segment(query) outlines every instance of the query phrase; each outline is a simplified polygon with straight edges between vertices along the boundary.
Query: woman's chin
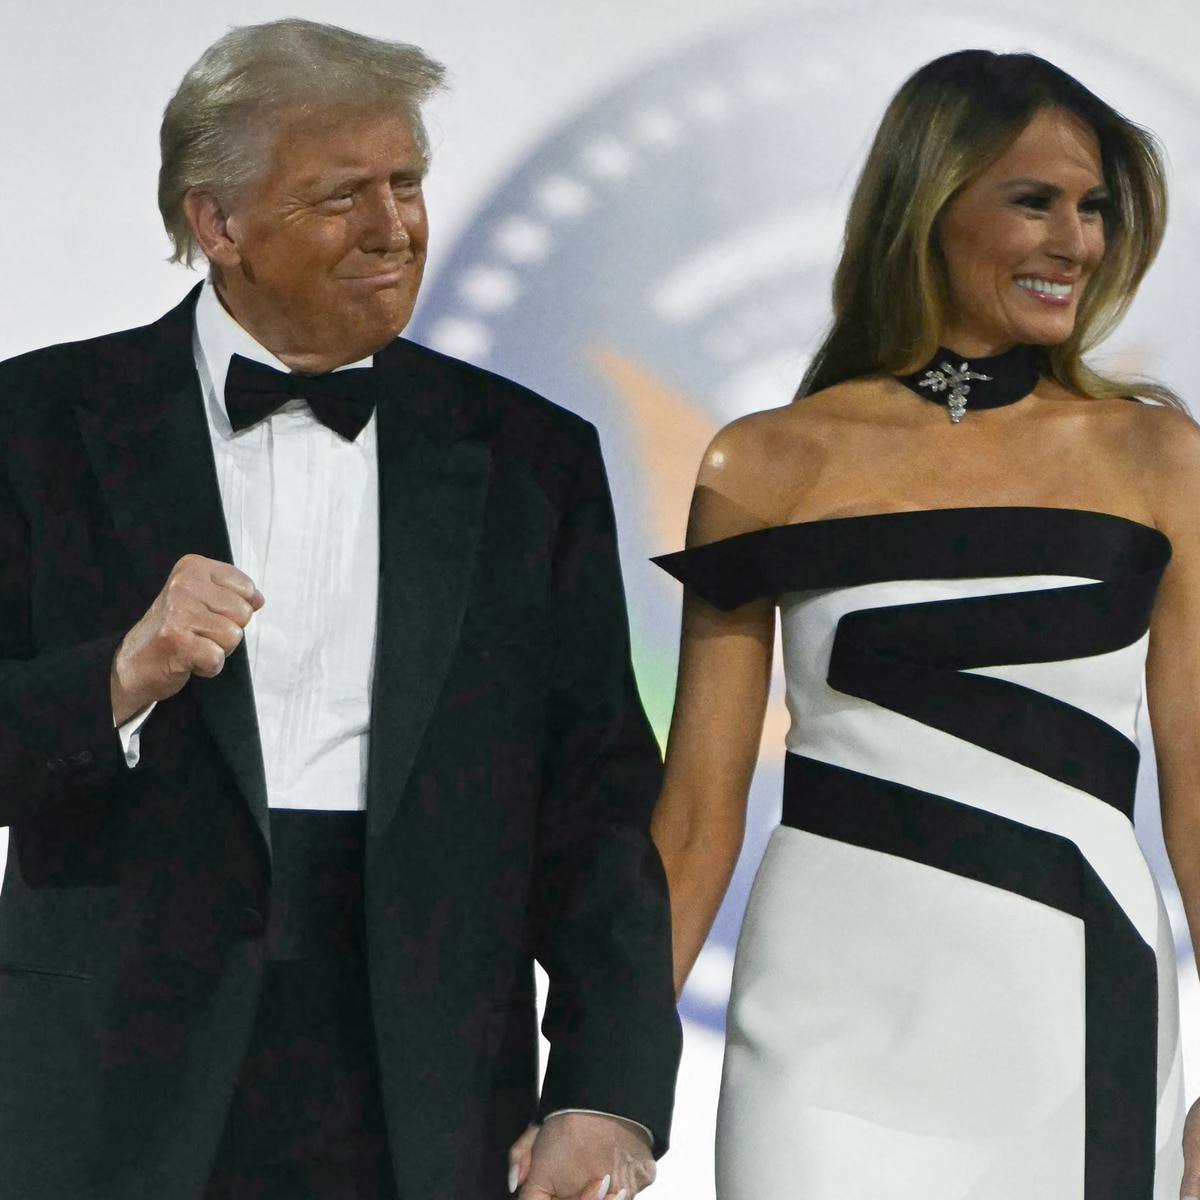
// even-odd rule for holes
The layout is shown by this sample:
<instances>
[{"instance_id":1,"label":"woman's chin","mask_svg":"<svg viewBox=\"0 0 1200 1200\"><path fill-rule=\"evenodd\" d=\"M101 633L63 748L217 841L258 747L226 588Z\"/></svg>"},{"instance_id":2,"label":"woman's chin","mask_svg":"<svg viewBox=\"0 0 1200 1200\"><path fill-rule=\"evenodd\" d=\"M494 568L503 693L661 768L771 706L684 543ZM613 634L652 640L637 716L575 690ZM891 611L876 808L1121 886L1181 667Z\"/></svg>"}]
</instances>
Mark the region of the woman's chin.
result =
<instances>
[{"instance_id":1,"label":"woman's chin","mask_svg":"<svg viewBox=\"0 0 1200 1200\"><path fill-rule=\"evenodd\" d=\"M1061 344L1069 339L1074 331L1076 320L1075 309L1066 311L1041 315L1038 319L1022 322L1021 341L1027 344L1050 346Z\"/></svg>"}]
</instances>

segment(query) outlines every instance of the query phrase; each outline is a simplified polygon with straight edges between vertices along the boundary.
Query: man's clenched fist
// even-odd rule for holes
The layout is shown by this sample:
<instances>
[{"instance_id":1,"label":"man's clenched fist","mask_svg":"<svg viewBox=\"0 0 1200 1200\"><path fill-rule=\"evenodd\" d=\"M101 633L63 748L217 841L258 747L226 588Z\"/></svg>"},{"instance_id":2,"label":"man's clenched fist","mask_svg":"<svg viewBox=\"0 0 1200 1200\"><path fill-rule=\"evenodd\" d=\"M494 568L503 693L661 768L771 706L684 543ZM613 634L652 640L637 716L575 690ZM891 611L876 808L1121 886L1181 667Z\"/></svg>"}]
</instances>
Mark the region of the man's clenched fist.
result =
<instances>
[{"instance_id":1,"label":"man's clenched fist","mask_svg":"<svg viewBox=\"0 0 1200 1200\"><path fill-rule=\"evenodd\" d=\"M186 555L176 563L161 592L141 620L127 633L114 656L111 674L111 695L115 725L121 725L150 704L177 694L193 674L211 678L222 670L227 656L241 641L245 627L265 600L252 581L233 565L195 555Z\"/></svg>"}]
</instances>

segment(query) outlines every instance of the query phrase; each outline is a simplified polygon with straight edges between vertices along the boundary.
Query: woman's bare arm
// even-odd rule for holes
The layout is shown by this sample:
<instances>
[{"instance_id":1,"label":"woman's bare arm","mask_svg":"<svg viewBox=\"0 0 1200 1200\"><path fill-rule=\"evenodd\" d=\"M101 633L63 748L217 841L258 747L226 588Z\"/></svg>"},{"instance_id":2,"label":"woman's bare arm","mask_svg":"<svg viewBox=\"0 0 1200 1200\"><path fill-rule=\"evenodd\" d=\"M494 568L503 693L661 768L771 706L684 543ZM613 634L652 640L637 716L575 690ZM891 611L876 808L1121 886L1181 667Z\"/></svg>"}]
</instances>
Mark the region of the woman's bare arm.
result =
<instances>
[{"instance_id":1,"label":"woman's bare arm","mask_svg":"<svg viewBox=\"0 0 1200 1200\"><path fill-rule=\"evenodd\" d=\"M1161 582L1152 617L1147 673L1148 701L1157 759L1164 840L1180 892L1194 945L1200 942L1200 429L1180 413L1158 412L1155 417L1155 521L1172 542L1172 557Z\"/></svg>"},{"instance_id":2,"label":"woman's bare arm","mask_svg":"<svg viewBox=\"0 0 1200 1200\"><path fill-rule=\"evenodd\" d=\"M678 681L667 749L664 786L652 821L652 832L667 873L671 897L676 991L680 992L711 927L737 861L743 837L748 792L757 759L769 689L775 621L773 600L762 598L725 614L689 593L684 600ZM775 421L769 413L724 429L709 448L699 474L689 520L687 544L693 547L778 522L779 503L787 497L768 438Z\"/></svg>"},{"instance_id":3,"label":"woman's bare arm","mask_svg":"<svg viewBox=\"0 0 1200 1200\"><path fill-rule=\"evenodd\" d=\"M1154 479L1155 523L1172 541L1172 558L1164 573L1152 615L1147 671L1147 696L1157 759L1164 840L1183 904L1194 950L1200 946L1200 430L1180 413L1160 412L1152 414L1157 427L1147 472ZM1200 1195L1200 1100L1192 1105L1183 1132L1184 1170L1181 1195Z\"/></svg>"}]
</instances>

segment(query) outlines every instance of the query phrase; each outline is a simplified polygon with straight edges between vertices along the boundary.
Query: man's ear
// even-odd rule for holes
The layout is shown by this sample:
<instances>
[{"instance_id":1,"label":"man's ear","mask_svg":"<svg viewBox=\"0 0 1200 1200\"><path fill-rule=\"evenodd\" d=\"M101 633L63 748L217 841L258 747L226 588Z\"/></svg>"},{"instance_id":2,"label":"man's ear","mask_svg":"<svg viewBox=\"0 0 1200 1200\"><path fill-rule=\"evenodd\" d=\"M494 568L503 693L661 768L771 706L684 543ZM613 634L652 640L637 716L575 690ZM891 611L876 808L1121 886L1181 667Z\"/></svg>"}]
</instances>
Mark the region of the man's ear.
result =
<instances>
[{"instance_id":1,"label":"man's ear","mask_svg":"<svg viewBox=\"0 0 1200 1200\"><path fill-rule=\"evenodd\" d=\"M236 242L229 228L229 219L219 200L210 192L197 188L191 188L185 195L183 201L184 212L198 245L211 264L219 269L229 270L239 265L241 258Z\"/></svg>"}]
</instances>

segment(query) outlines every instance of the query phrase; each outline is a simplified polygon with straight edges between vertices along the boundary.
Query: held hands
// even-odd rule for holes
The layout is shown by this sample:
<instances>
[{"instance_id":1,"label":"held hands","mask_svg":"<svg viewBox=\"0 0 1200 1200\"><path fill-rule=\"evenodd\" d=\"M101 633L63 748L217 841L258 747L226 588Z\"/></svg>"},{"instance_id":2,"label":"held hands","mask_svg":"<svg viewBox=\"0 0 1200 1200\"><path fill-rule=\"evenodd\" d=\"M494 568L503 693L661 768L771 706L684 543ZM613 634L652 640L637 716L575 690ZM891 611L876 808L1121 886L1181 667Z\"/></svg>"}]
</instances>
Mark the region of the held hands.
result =
<instances>
[{"instance_id":1,"label":"held hands","mask_svg":"<svg viewBox=\"0 0 1200 1200\"><path fill-rule=\"evenodd\" d=\"M262 607L264 599L254 584L243 572L229 564L188 554L176 563L161 592L141 620L127 633L114 656L110 680L114 722L119 726L150 704L177 694L193 674L211 678L221 672L227 656L236 648L253 613Z\"/></svg>"},{"instance_id":2,"label":"held hands","mask_svg":"<svg viewBox=\"0 0 1200 1200\"><path fill-rule=\"evenodd\" d=\"M532 1124L510 1150L510 1192L521 1186L519 1200L629 1200L654 1181L656 1170L651 1151L638 1127L617 1117L594 1113L566 1112L549 1117L541 1128Z\"/></svg>"}]
</instances>

